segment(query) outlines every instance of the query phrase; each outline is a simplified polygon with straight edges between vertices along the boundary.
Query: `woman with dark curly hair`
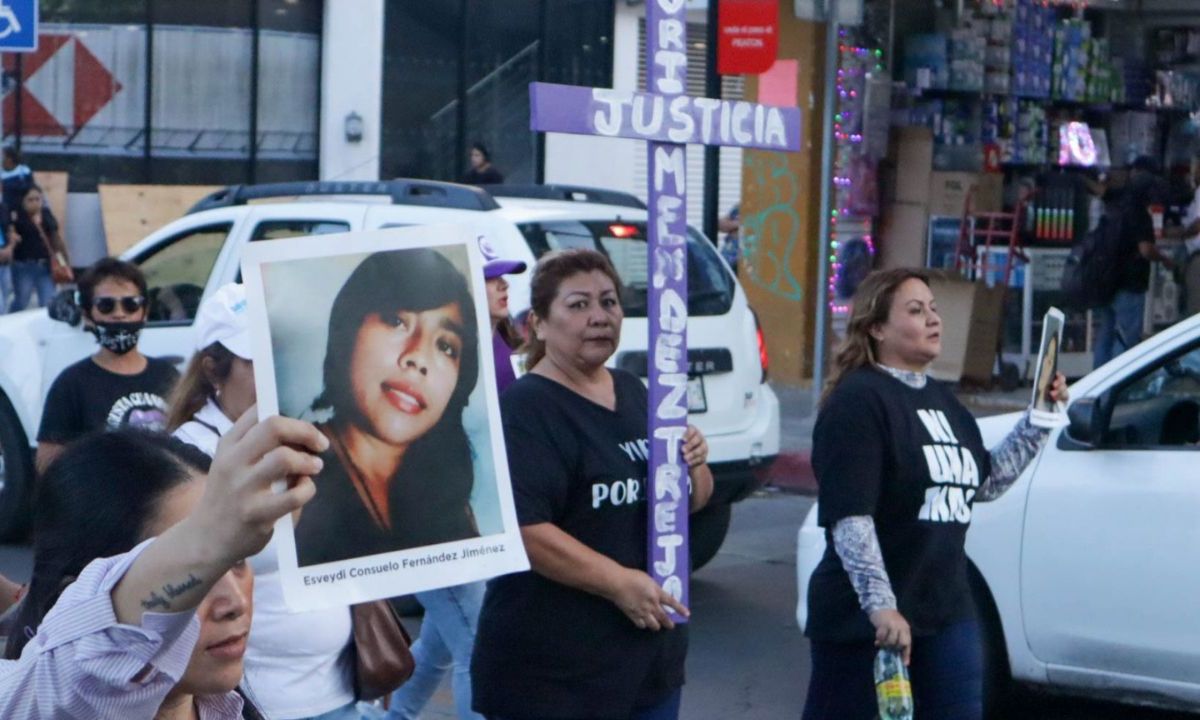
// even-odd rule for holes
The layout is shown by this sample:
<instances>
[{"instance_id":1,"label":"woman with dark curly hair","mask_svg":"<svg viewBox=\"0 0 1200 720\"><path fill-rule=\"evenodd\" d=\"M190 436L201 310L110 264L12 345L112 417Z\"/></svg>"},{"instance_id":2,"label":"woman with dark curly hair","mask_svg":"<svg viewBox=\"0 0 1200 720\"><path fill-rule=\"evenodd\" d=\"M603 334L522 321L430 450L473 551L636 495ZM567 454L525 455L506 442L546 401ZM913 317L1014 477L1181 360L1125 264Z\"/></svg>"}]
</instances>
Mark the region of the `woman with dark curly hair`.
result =
<instances>
[{"instance_id":1,"label":"woman with dark curly hair","mask_svg":"<svg viewBox=\"0 0 1200 720\"><path fill-rule=\"evenodd\" d=\"M466 278L437 250L421 248L372 253L355 269L337 295L330 316L324 368L324 389L312 409L333 411L331 418L320 426L331 442L323 472L315 478L319 496L300 516L295 529L299 565L305 566L475 537L478 532L469 500L474 480L470 447L461 416L478 378L477 330L473 303Z\"/></svg>"}]
</instances>

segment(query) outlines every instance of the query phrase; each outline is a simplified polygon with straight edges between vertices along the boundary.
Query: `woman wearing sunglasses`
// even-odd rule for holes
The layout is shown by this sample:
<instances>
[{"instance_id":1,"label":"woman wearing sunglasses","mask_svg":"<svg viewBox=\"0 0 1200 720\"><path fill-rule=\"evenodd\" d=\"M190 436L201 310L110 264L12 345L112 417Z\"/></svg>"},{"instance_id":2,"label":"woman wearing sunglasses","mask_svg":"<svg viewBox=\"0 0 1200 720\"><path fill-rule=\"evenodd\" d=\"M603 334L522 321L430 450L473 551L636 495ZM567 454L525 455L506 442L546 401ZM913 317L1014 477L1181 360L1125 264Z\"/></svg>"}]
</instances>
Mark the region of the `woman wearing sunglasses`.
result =
<instances>
[{"instance_id":1,"label":"woman wearing sunglasses","mask_svg":"<svg viewBox=\"0 0 1200 720\"><path fill-rule=\"evenodd\" d=\"M168 396L179 375L169 362L145 356L138 349L138 338L147 316L146 281L139 268L130 263L107 257L94 264L79 280L78 293L86 327L95 335L100 347L94 355L66 368L53 383L48 394L38 435L37 466L41 473L68 442L92 431L128 426L152 430L165 430Z\"/></svg>"}]
</instances>

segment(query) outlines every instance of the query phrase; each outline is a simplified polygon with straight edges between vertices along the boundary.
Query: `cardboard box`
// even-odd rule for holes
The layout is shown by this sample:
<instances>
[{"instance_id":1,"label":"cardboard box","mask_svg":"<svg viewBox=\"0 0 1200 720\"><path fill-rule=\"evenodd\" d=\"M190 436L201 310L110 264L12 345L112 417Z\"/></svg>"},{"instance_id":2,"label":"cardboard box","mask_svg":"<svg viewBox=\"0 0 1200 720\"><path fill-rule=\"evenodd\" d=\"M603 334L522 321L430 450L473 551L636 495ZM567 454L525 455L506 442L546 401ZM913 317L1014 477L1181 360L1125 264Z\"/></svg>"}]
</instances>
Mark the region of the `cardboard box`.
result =
<instances>
[{"instance_id":1,"label":"cardboard box","mask_svg":"<svg viewBox=\"0 0 1200 720\"><path fill-rule=\"evenodd\" d=\"M986 284L964 280L954 272L931 272L931 287L943 324L941 353L930 369L930 374L940 380L955 382L965 380L975 383L990 384L995 366L1006 288L998 286L989 288Z\"/></svg>"},{"instance_id":2,"label":"cardboard box","mask_svg":"<svg viewBox=\"0 0 1200 720\"><path fill-rule=\"evenodd\" d=\"M930 215L957 217L963 217L967 194L975 187L971 208L974 213L987 212L1000 212L1003 208L1003 175L991 173L937 172L931 172L928 205Z\"/></svg>"},{"instance_id":3,"label":"cardboard box","mask_svg":"<svg viewBox=\"0 0 1200 720\"><path fill-rule=\"evenodd\" d=\"M908 203L894 203L885 207L882 216L879 250L879 268L886 269L905 267L924 267L926 260L926 246L928 214L924 205Z\"/></svg>"},{"instance_id":4,"label":"cardboard box","mask_svg":"<svg viewBox=\"0 0 1200 720\"><path fill-rule=\"evenodd\" d=\"M933 159L933 133L928 127L901 127L894 129L891 140L890 155L894 165L895 181L895 202L918 204L924 205L928 202Z\"/></svg>"}]
</instances>

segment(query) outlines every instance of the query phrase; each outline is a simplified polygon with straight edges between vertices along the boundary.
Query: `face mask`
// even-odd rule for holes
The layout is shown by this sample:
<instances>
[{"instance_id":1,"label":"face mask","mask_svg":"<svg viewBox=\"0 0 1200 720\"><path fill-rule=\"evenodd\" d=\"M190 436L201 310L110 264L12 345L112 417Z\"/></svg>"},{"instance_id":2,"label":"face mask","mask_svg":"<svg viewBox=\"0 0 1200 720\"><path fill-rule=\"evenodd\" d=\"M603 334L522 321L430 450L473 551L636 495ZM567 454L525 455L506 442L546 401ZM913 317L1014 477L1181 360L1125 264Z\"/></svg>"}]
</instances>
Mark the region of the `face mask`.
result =
<instances>
[{"instance_id":1,"label":"face mask","mask_svg":"<svg viewBox=\"0 0 1200 720\"><path fill-rule=\"evenodd\" d=\"M94 322L91 329L97 340L101 346L118 355L123 355L136 348L141 330L145 322Z\"/></svg>"}]
</instances>

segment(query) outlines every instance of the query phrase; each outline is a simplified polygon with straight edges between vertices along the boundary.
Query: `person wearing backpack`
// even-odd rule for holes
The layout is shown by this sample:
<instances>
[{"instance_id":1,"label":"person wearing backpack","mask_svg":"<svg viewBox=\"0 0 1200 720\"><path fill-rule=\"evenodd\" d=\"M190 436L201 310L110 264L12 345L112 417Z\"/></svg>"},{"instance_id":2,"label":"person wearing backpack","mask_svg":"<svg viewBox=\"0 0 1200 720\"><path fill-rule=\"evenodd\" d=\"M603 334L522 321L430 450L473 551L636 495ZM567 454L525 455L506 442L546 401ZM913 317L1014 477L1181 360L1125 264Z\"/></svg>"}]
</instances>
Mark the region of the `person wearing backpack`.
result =
<instances>
[{"instance_id":1,"label":"person wearing backpack","mask_svg":"<svg viewBox=\"0 0 1200 720\"><path fill-rule=\"evenodd\" d=\"M1160 184L1154 159L1143 156L1133 162L1128 188L1111 200L1103 223L1118 222L1119 229L1114 238L1116 245L1109 261L1113 263L1109 281L1113 290L1111 300L1093 310L1094 334L1093 367L1099 367L1141 341L1146 293L1149 287L1151 263L1158 262L1173 270L1174 262L1155 245L1155 232L1149 209Z\"/></svg>"}]
</instances>

